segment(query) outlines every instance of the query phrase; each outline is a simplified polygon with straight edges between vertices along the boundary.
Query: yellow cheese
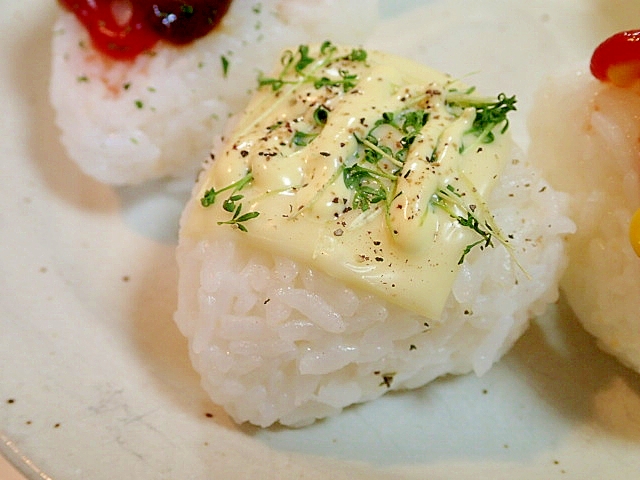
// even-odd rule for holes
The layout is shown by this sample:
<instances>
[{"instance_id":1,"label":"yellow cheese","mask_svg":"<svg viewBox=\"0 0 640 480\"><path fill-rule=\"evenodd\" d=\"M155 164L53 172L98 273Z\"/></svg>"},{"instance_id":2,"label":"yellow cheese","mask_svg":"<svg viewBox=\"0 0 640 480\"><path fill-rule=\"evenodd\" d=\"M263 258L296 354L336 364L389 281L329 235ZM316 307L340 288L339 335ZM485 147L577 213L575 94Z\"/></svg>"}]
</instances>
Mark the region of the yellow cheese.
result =
<instances>
[{"instance_id":1,"label":"yellow cheese","mask_svg":"<svg viewBox=\"0 0 640 480\"><path fill-rule=\"evenodd\" d=\"M468 88L446 75L406 59L377 52L367 52L367 59L355 59L351 49L325 45L283 54L283 68L280 75L265 80L201 180L182 222L182 234L197 239L207 239L221 229L232 230L240 240L320 269L349 285L361 287L433 320L439 319L467 246L487 241L474 229L461 224L458 217L476 220L481 229L496 234L485 200L512 150L510 138L500 132L502 125L493 129L494 141L483 141L470 131L477 113ZM377 173L359 186L384 191L387 198L375 202L357 200L357 188L345 184L345 172L355 164ZM218 192L212 205L204 207L200 200L213 190ZM377 163L365 160L367 152L378 157ZM243 215L252 212L256 216L242 221ZM308 58L307 65L297 62Z\"/></svg>"}]
</instances>

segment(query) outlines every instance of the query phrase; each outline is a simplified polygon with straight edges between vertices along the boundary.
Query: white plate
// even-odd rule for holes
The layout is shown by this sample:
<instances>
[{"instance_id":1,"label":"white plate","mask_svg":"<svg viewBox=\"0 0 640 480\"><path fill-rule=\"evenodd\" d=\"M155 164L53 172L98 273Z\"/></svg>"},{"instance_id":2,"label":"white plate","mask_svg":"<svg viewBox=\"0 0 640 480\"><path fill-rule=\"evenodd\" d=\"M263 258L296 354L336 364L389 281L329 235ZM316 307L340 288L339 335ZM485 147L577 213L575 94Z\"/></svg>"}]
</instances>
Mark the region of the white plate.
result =
<instances>
[{"instance_id":1,"label":"white plate","mask_svg":"<svg viewBox=\"0 0 640 480\"><path fill-rule=\"evenodd\" d=\"M30 478L74 479L339 478L434 478L461 479L640 478L640 377L599 351L562 303L534 324L503 361L481 379L470 376L442 379L416 391L389 395L373 403L352 408L337 417L300 430L238 427L208 400L189 364L185 342L172 322L176 273L173 256L177 218L184 198L161 185L124 189L107 188L83 176L67 157L58 142L47 97L50 33L55 13L54 1L1 1L0 32L0 96L2 100L0 156L0 450ZM545 75L575 63L583 68L597 42L614 31L640 26L640 14L636 0L444 0L383 2L386 23L375 35L371 45L421 60L465 79L489 93L517 93L521 112L513 119L514 134L524 146L527 142L525 121L537 82Z\"/></svg>"}]
</instances>

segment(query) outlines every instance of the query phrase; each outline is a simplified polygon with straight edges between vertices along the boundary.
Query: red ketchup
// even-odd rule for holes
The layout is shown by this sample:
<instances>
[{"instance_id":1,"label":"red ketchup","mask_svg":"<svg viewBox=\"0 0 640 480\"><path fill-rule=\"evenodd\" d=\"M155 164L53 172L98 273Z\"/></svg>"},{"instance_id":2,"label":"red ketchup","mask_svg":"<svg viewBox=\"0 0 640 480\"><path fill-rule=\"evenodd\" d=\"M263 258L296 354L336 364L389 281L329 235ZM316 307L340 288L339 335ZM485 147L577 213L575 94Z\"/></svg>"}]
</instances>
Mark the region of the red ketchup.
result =
<instances>
[{"instance_id":1,"label":"red ketchup","mask_svg":"<svg viewBox=\"0 0 640 480\"><path fill-rule=\"evenodd\" d=\"M121 60L131 60L140 54L152 48L158 41L163 40L176 45L185 45L207 34L217 26L229 8L231 0L89 0L59 0L64 7L75 15L87 30L96 49L113 58Z\"/></svg>"},{"instance_id":2,"label":"red ketchup","mask_svg":"<svg viewBox=\"0 0 640 480\"><path fill-rule=\"evenodd\" d=\"M598 79L605 82L609 82L620 87L628 87L640 79L640 30L631 30L618 33L610 37L600 44L595 50L592 56L590 66L591 73Z\"/></svg>"}]
</instances>

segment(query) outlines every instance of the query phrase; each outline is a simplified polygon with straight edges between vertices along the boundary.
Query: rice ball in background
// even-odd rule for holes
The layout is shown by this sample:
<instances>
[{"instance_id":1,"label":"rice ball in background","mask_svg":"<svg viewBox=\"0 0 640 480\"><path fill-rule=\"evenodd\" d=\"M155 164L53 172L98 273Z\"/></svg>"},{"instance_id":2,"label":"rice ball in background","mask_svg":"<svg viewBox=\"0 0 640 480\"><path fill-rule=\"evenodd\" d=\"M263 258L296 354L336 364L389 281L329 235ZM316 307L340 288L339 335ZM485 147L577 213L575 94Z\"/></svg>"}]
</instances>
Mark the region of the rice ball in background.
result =
<instances>
[{"instance_id":1,"label":"rice ball in background","mask_svg":"<svg viewBox=\"0 0 640 480\"><path fill-rule=\"evenodd\" d=\"M586 329L598 339L599 345L635 370L640 371L640 259L634 250L630 238L631 221L640 204L640 84L621 87L608 80L603 82L584 69L547 79L537 94L529 124L531 135L530 158L557 189L570 194L570 215L577 225L577 232L568 239L569 266L561 282L561 286L571 307ZM640 237L637 230L634 237Z\"/></svg>"},{"instance_id":2,"label":"rice ball in background","mask_svg":"<svg viewBox=\"0 0 640 480\"><path fill-rule=\"evenodd\" d=\"M118 61L101 54L94 48L86 30L72 13L62 11L54 27L50 97L61 133L61 140L71 158L87 174L105 183L117 185L135 184L167 176L193 178L202 163L208 156L213 136L221 133L227 118L242 108L255 85L258 73L271 68L272 60L283 47L328 39L355 44L362 43L378 20L377 1L367 0L349 1L321 0L310 3L304 0L270 0L254 1L234 0L218 28L188 46L176 47L160 42L153 47L152 54L141 54L132 61Z\"/></svg>"}]
</instances>

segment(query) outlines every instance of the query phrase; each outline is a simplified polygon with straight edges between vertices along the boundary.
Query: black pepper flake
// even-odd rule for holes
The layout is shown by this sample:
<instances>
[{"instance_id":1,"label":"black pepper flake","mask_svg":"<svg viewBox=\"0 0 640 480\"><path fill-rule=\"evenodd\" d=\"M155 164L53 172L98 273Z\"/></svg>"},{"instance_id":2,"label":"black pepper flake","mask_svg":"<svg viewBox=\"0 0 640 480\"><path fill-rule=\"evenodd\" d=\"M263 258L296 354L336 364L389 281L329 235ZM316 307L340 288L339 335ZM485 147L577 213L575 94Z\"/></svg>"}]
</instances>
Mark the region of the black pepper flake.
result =
<instances>
[{"instance_id":1,"label":"black pepper flake","mask_svg":"<svg viewBox=\"0 0 640 480\"><path fill-rule=\"evenodd\" d=\"M416 350L417 349L416 345L412 344L411 344L409 348L410 351Z\"/></svg>"},{"instance_id":2,"label":"black pepper flake","mask_svg":"<svg viewBox=\"0 0 640 480\"><path fill-rule=\"evenodd\" d=\"M213 418L214 415L211 413L207 412L206 414L205 412L205 416L208 418Z\"/></svg>"},{"instance_id":3,"label":"black pepper flake","mask_svg":"<svg viewBox=\"0 0 640 480\"><path fill-rule=\"evenodd\" d=\"M54 423L54 428L60 428L61 424L60 423L56 423L55 425Z\"/></svg>"},{"instance_id":4,"label":"black pepper flake","mask_svg":"<svg viewBox=\"0 0 640 480\"><path fill-rule=\"evenodd\" d=\"M246 150L241 150L241 152L240 153L243 158L249 155L249 152Z\"/></svg>"},{"instance_id":5,"label":"black pepper flake","mask_svg":"<svg viewBox=\"0 0 640 480\"><path fill-rule=\"evenodd\" d=\"M269 303L270 302L270 298L266 298L268 299L264 300L263 304L265 305Z\"/></svg>"},{"instance_id":6,"label":"black pepper flake","mask_svg":"<svg viewBox=\"0 0 640 480\"><path fill-rule=\"evenodd\" d=\"M381 257L375 257L375 260L378 262L382 262L385 260Z\"/></svg>"},{"instance_id":7,"label":"black pepper flake","mask_svg":"<svg viewBox=\"0 0 640 480\"><path fill-rule=\"evenodd\" d=\"M394 373L390 373L388 374L383 374L382 377L382 382L378 385L381 386L385 386L390 389L395 374Z\"/></svg>"},{"instance_id":8,"label":"black pepper flake","mask_svg":"<svg viewBox=\"0 0 640 480\"><path fill-rule=\"evenodd\" d=\"M8 399L7 400L7 404L11 404L15 403L15 399L11 398L10 398Z\"/></svg>"},{"instance_id":9,"label":"black pepper flake","mask_svg":"<svg viewBox=\"0 0 640 480\"><path fill-rule=\"evenodd\" d=\"M327 157L331 155L329 152L321 151L323 152L319 152L320 154L321 155L325 157Z\"/></svg>"}]
</instances>

